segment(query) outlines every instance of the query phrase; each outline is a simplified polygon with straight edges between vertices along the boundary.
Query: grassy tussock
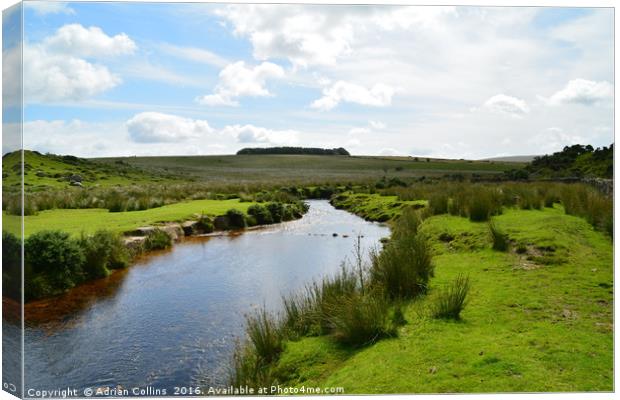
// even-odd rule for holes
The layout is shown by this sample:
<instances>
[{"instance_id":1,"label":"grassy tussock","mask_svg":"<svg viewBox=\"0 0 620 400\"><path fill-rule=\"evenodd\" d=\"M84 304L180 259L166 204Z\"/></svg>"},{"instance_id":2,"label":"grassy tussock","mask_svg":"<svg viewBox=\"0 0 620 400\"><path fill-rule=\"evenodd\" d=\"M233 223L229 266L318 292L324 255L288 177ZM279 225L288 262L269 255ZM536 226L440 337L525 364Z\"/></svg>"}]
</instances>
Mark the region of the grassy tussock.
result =
<instances>
[{"instance_id":1,"label":"grassy tussock","mask_svg":"<svg viewBox=\"0 0 620 400\"><path fill-rule=\"evenodd\" d=\"M435 318L460 320L460 315L465 306L470 288L470 284L469 277L461 274L451 283L447 287L440 291L432 306L432 314Z\"/></svg>"},{"instance_id":2,"label":"grassy tussock","mask_svg":"<svg viewBox=\"0 0 620 400\"><path fill-rule=\"evenodd\" d=\"M492 220L488 226L490 235L493 243L492 248L497 251L501 251L503 252L508 251L510 244L509 240L508 235L498 228L496 224Z\"/></svg>"}]
</instances>

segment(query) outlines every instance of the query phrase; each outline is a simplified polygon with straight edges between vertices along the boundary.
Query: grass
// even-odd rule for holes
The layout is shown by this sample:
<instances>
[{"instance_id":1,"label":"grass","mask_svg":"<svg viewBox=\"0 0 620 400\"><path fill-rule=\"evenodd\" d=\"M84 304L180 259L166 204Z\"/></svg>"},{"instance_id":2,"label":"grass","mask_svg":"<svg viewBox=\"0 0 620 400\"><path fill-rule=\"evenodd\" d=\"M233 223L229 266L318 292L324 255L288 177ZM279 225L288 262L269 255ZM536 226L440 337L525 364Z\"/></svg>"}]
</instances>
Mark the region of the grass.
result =
<instances>
[{"instance_id":1,"label":"grass","mask_svg":"<svg viewBox=\"0 0 620 400\"><path fill-rule=\"evenodd\" d=\"M469 277L464 275L458 275L448 286L438 293L432 308L432 313L433 317L447 319L460 320L460 315L465 306L470 287Z\"/></svg>"},{"instance_id":2,"label":"grass","mask_svg":"<svg viewBox=\"0 0 620 400\"><path fill-rule=\"evenodd\" d=\"M36 215L24 217L24 227L26 236L39 231L48 229L52 227L77 236L83 232L89 234L102 229L120 233L132 230L138 227L156 224L161 222L180 221L193 218L193 214L224 215L229 209L234 208L245 213L252 202L240 202L238 198L229 200L197 200L178 203L141 211L121 212L112 213L104 209L61 209L41 211ZM17 235L20 229L20 217L3 213L3 229Z\"/></svg>"},{"instance_id":3,"label":"grass","mask_svg":"<svg viewBox=\"0 0 620 400\"><path fill-rule=\"evenodd\" d=\"M384 176L403 178L445 174L456 172L487 174L499 173L524 165L517 163L455 160L421 159L417 161L411 157L334 156L304 155L226 155L219 156L136 157L106 158L93 160L102 163L112 163L119 161L156 173L164 172L190 177L200 181L215 183L227 181L244 182L268 181L272 182L297 183L312 181L356 181L362 179L380 179Z\"/></svg>"},{"instance_id":4,"label":"grass","mask_svg":"<svg viewBox=\"0 0 620 400\"><path fill-rule=\"evenodd\" d=\"M428 202L425 200L412 200L402 201L396 196L382 196L378 194L354 193L345 193L332 198L331 203L337 208L343 208L367 220L385 222L399 215L403 209L412 206L417 208L424 207Z\"/></svg>"},{"instance_id":5,"label":"grass","mask_svg":"<svg viewBox=\"0 0 620 400\"><path fill-rule=\"evenodd\" d=\"M398 337L386 339L363 349L343 348L326 335L287 342L275 369L284 380L279 384L298 386L343 386L347 393L448 393L562 391L609 391L613 389L613 267L612 243L605 234L596 230L584 219L565 214L561 206L541 210L505 209L503 214L493 218L513 240L526 245L529 252L542 248L553 249L554 257L564 259L559 263L545 264L528 261L525 254L498 252L491 249L487 224L472 222L465 218L447 215L434 216L425 220L420 229L431 239L436 273L429 295L403 306L404 317L409 322L398 330ZM442 288L466 272L474 284L460 322L426 317ZM449 232L455 239L448 243L437 239L442 232Z\"/></svg>"},{"instance_id":6,"label":"grass","mask_svg":"<svg viewBox=\"0 0 620 400\"><path fill-rule=\"evenodd\" d=\"M69 181L66 177L73 175L81 175L83 187L98 186L108 187L118 185L131 185L152 182L171 182L172 176L164 171L155 173L131 166L126 163L113 163L103 164L84 159L62 158L62 156L46 155L26 150L24 154L24 178L27 189L32 190L39 190L47 188L69 188ZM3 180L3 187L9 188L19 186L21 179L21 170L20 166L21 155L18 151L5 155L2 160Z\"/></svg>"}]
</instances>

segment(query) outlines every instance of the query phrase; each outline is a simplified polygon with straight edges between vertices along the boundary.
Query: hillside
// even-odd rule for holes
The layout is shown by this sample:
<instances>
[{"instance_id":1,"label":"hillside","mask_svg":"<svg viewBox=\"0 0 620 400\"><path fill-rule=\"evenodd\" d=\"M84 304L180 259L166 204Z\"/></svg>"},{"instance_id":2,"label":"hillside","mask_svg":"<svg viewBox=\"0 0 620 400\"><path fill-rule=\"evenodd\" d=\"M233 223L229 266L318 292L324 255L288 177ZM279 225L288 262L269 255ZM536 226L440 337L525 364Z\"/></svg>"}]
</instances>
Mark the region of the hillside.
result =
<instances>
[{"instance_id":1,"label":"hillside","mask_svg":"<svg viewBox=\"0 0 620 400\"><path fill-rule=\"evenodd\" d=\"M150 182L160 182L171 179L171 175L163 172L149 173L139 168L120 161L106 164L94 162L90 160L67 155L42 154L36 151L24 150L24 178L26 187L35 190L50 188L60 188L70 186L71 182L79 182L83 187L94 186L108 186ZM12 152L4 155L2 159L3 181L3 188L19 187L21 181L20 170L21 157L20 152Z\"/></svg>"}]
</instances>

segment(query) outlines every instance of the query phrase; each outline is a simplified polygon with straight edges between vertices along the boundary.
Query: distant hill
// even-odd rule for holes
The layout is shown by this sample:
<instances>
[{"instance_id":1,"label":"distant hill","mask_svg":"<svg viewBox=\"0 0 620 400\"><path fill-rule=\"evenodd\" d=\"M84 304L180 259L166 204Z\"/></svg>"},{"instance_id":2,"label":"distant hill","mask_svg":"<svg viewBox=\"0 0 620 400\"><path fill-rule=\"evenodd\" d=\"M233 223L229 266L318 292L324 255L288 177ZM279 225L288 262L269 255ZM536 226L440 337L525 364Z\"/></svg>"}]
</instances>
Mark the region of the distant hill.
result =
<instances>
[{"instance_id":1,"label":"distant hill","mask_svg":"<svg viewBox=\"0 0 620 400\"><path fill-rule=\"evenodd\" d=\"M532 161L537 157L540 157L536 155L517 155L515 156L494 157L483 159L484 160L492 161L507 162L511 162L528 163Z\"/></svg>"},{"instance_id":2,"label":"distant hill","mask_svg":"<svg viewBox=\"0 0 620 400\"><path fill-rule=\"evenodd\" d=\"M571 146L567 146L560 152L556 152L550 155L546 155L534 158L530 164L526 167L526 171L532 176L547 178L570 177L586 177L613 178L613 143L608 147L603 147L594 149L592 145L582 145L578 144Z\"/></svg>"},{"instance_id":3,"label":"distant hill","mask_svg":"<svg viewBox=\"0 0 620 400\"><path fill-rule=\"evenodd\" d=\"M326 149L322 148L296 147L270 147L266 148L245 148L240 150L235 154L240 155L280 154L287 155L340 155L349 156L350 154L347 150L341 147L341 148Z\"/></svg>"}]
</instances>

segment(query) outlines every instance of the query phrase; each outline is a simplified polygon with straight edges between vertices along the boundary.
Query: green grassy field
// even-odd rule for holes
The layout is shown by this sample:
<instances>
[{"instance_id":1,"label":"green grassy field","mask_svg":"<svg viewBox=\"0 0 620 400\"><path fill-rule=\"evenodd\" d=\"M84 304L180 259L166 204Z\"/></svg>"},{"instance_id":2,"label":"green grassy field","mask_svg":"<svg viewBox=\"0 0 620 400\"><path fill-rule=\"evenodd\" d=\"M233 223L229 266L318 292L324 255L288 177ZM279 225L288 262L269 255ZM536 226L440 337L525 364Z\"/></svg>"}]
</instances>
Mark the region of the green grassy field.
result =
<instances>
[{"instance_id":1,"label":"green grassy field","mask_svg":"<svg viewBox=\"0 0 620 400\"><path fill-rule=\"evenodd\" d=\"M130 165L159 173L170 173L192 177L200 181L220 183L230 181L238 182L277 181L292 183L324 181L346 181L368 179L379 179L384 176L404 178L457 173L469 174L474 173L483 174L498 173L515 168L521 168L524 164L518 163L482 161L448 160L430 159L428 163L424 157L417 160L411 157L332 156L308 155L224 155L218 156L139 157L110 158L94 159L95 161L107 164L122 161Z\"/></svg>"},{"instance_id":2,"label":"green grassy field","mask_svg":"<svg viewBox=\"0 0 620 400\"><path fill-rule=\"evenodd\" d=\"M322 387L341 386L348 393L451 393L559 391L613 391L613 261L612 242L606 235L595 230L583 219L564 214L560 205L542 210L507 209L503 214L494 218L495 223L508 234L514 249L506 253L493 251L486 223L474 223L465 218L446 215L434 216L424 222L423 229L431 238L435 256L436 274L429 294L405 307L406 325L399 329L398 336L359 350L338 346L329 336L314 337L288 342L276 368L285 385ZM439 289L463 272L469 274L472 287L468 303L458 323L430 318L428 309ZM443 232L453 239L449 242L438 239ZM519 245L527 251L522 255L513 250Z\"/></svg>"},{"instance_id":3,"label":"green grassy field","mask_svg":"<svg viewBox=\"0 0 620 400\"><path fill-rule=\"evenodd\" d=\"M63 188L69 186L69 182L65 177L69 175L78 175L82 177L82 183L84 187L95 186L106 187L110 186L164 182L171 182L173 177L163 173L154 174L125 164L117 163L102 164L83 159L65 159L61 156L50 156L27 150L24 153L24 181L27 190L42 190L48 188ZM3 180L3 187L8 188L19 187L21 180L20 169L21 155L18 151L5 155L2 160Z\"/></svg>"},{"instance_id":4,"label":"green grassy field","mask_svg":"<svg viewBox=\"0 0 620 400\"><path fill-rule=\"evenodd\" d=\"M197 200L178 203L141 211L121 212L112 213L104 209L59 209L42 211L35 215L24 217L25 236L39 231L48 229L61 230L77 236L81 233L93 233L100 229L104 229L122 233L139 227L163 222L180 221L191 219L193 214L223 215L230 209L235 208L245 213L252 202L240 202L238 198L230 200ZM3 229L17 235L20 229L20 217L3 213Z\"/></svg>"}]
</instances>

